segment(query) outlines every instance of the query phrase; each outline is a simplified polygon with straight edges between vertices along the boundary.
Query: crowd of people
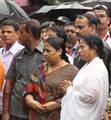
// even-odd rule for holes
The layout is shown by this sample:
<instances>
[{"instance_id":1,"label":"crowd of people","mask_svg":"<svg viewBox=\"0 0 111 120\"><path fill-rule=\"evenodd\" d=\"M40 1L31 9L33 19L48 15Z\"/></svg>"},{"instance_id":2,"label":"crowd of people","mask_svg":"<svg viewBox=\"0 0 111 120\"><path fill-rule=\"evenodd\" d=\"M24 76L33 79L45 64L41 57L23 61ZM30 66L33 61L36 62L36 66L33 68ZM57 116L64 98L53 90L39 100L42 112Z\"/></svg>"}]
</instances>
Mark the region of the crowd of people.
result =
<instances>
[{"instance_id":1,"label":"crowd of people","mask_svg":"<svg viewBox=\"0 0 111 120\"><path fill-rule=\"evenodd\" d=\"M71 21L62 15L62 19L58 19L59 22L48 21L41 23L38 20L32 19L19 23L12 19L7 19L3 21L0 25L0 41L1 45L0 52L0 120L111 120L111 98L110 93L111 85L111 41L110 18L108 8L104 5L95 5L92 11L88 11L83 14L77 15L75 20Z\"/></svg>"}]
</instances>

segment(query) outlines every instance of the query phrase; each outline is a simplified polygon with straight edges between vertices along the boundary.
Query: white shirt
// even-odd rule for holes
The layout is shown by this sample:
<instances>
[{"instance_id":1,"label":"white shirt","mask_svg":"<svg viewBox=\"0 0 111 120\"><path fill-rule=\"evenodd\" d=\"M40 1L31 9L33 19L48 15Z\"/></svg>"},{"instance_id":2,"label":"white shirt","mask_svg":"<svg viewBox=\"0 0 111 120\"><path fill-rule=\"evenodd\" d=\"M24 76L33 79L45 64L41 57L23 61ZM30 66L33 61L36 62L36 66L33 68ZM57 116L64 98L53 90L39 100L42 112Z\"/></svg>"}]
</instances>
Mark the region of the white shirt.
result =
<instances>
[{"instance_id":1,"label":"white shirt","mask_svg":"<svg viewBox=\"0 0 111 120\"><path fill-rule=\"evenodd\" d=\"M99 120L103 119L103 116L107 105L108 95L108 72L103 62L100 58L96 57L96 58L92 60L89 64L84 65L80 70L76 76L73 81L73 85L68 87L66 95L63 97L61 107L62 108L61 111L60 120Z\"/></svg>"},{"instance_id":2,"label":"white shirt","mask_svg":"<svg viewBox=\"0 0 111 120\"><path fill-rule=\"evenodd\" d=\"M71 65L72 64L73 66L73 58L68 54L66 54Z\"/></svg>"},{"instance_id":3,"label":"white shirt","mask_svg":"<svg viewBox=\"0 0 111 120\"><path fill-rule=\"evenodd\" d=\"M109 30L103 39L103 42L106 42L109 46L111 49L111 37L109 32Z\"/></svg>"},{"instance_id":4,"label":"white shirt","mask_svg":"<svg viewBox=\"0 0 111 120\"><path fill-rule=\"evenodd\" d=\"M5 51L5 48L0 48L0 56L2 56L4 65L5 72L5 76L10 66L12 60L15 54L20 50L24 48L21 44L18 43L18 41L16 41L11 48L7 51ZM0 91L0 115L2 112L2 103L3 105L2 99L3 95L3 91ZM5 85L5 81L4 79L4 83Z\"/></svg>"}]
</instances>

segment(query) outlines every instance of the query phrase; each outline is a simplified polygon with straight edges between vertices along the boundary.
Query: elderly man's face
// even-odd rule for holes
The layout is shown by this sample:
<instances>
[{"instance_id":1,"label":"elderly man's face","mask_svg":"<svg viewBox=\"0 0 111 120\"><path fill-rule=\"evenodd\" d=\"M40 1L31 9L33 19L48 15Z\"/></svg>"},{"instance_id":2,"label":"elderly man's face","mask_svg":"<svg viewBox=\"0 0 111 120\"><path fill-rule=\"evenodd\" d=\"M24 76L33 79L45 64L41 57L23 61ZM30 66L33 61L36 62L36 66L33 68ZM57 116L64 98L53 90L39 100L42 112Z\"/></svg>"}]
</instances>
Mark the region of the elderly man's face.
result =
<instances>
[{"instance_id":1,"label":"elderly man's face","mask_svg":"<svg viewBox=\"0 0 111 120\"><path fill-rule=\"evenodd\" d=\"M108 26L110 22L110 20L108 16L107 15L106 11L102 10L95 9L94 11L95 15L99 17L100 21L100 30L105 30L103 29L108 28Z\"/></svg>"}]
</instances>

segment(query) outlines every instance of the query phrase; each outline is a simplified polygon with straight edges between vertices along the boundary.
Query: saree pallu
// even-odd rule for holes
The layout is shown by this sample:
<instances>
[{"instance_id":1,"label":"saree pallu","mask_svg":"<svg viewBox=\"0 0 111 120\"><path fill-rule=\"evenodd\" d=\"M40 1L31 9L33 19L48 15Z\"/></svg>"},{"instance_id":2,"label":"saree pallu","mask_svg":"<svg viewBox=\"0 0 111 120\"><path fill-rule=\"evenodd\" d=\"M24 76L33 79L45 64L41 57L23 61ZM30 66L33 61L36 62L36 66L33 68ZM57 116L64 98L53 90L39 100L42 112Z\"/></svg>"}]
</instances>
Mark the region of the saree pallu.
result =
<instances>
[{"instance_id":1,"label":"saree pallu","mask_svg":"<svg viewBox=\"0 0 111 120\"><path fill-rule=\"evenodd\" d=\"M37 94L36 95L34 94L36 90L34 88L33 91L32 91L32 87L31 86L31 91L29 91L27 92L34 92L32 93L35 99L36 100L40 102L42 104L47 103L51 101L59 101L60 99L60 102L63 96L63 93L62 93L60 88L59 87L60 83L64 81L65 80L70 80L72 81L76 75L78 71L78 69L73 65L68 64L66 65L61 68L57 69L57 70L50 73L47 73L45 77L47 77L44 79L46 79L44 84L41 84L44 86L45 84L45 87L40 87L43 88L44 88L45 91L43 91L43 89L42 90L42 94L41 94L44 99L40 99L40 93L39 95L36 91ZM60 112L61 108L56 108L58 109L55 109L51 111L46 110L46 111L39 110L35 111L31 109L29 111L29 120L60 120ZM37 84L34 86L38 87ZM46 97L43 97L44 96Z\"/></svg>"}]
</instances>

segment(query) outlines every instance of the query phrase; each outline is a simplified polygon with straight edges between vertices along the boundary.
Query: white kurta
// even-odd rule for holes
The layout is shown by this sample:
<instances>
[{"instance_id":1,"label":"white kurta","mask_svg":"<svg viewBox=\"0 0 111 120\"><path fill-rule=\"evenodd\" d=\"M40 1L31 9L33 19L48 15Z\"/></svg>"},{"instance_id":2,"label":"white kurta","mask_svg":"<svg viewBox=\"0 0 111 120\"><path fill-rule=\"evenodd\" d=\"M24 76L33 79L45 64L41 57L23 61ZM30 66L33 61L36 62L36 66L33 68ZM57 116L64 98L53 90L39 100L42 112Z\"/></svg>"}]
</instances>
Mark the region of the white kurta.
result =
<instances>
[{"instance_id":1,"label":"white kurta","mask_svg":"<svg viewBox=\"0 0 111 120\"><path fill-rule=\"evenodd\" d=\"M73 86L70 86L68 87L66 95L63 97L61 106L62 106L61 112L61 116L60 120L101 120L105 111L107 105L108 95L108 85L109 87L108 78L108 73L106 68L103 62L100 58L96 57L96 58L92 60L89 64L84 65L78 73L73 81Z\"/></svg>"}]
</instances>

